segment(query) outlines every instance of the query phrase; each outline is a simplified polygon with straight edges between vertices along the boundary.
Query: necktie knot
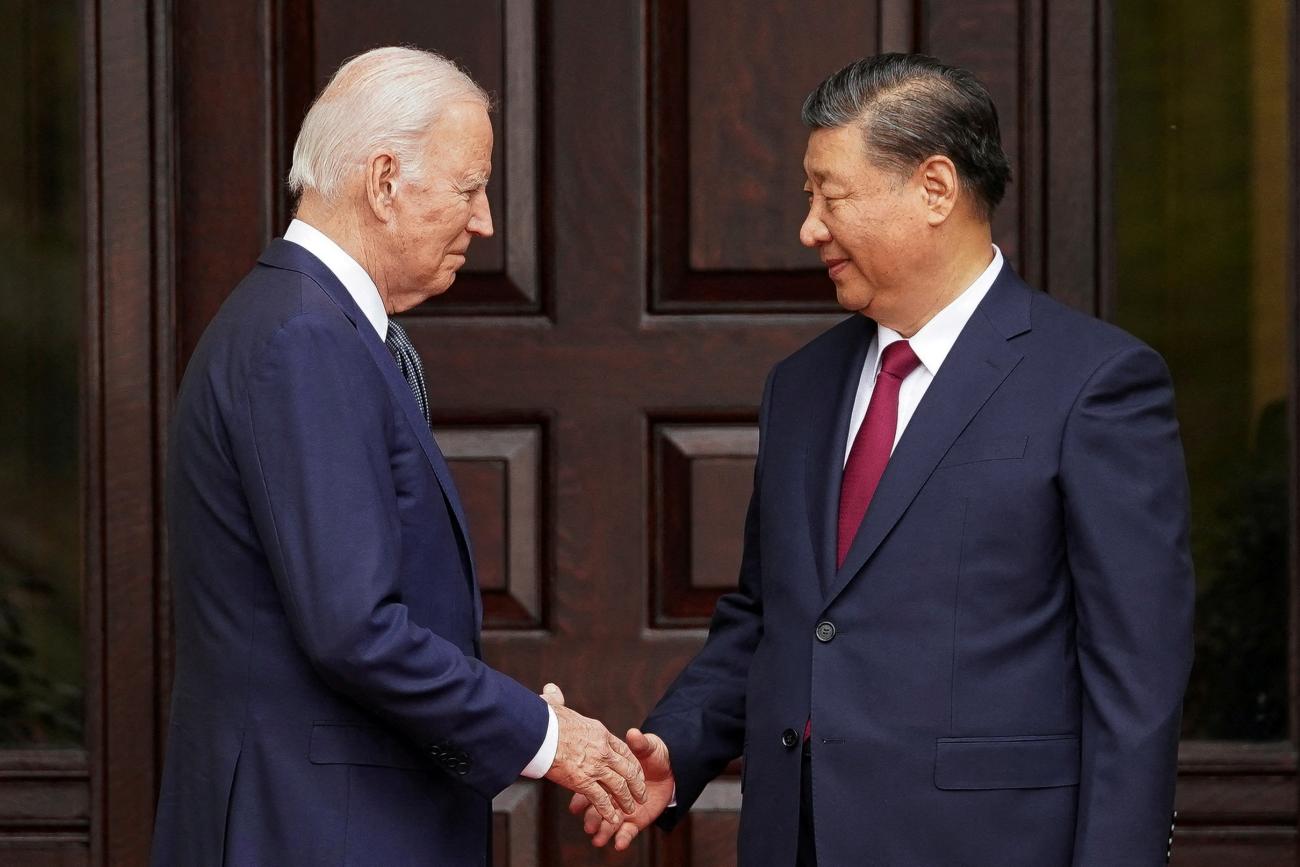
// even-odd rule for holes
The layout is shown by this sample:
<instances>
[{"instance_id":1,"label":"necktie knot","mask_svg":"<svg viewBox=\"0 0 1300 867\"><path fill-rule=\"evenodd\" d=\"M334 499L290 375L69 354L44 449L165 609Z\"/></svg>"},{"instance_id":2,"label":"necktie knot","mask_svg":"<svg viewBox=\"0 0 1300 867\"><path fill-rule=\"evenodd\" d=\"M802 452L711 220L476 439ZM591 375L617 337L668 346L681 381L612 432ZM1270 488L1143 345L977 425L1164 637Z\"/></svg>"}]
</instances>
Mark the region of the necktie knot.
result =
<instances>
[{"instance_id":1,"label":"necktie knot","mask_svg":"<svg viewBox=\"0 0 1300 867\"><path fill-rule=\"evenodd\" d=\"M901 381L907 377L921 362L906 340L899 340L887 346L882 353L882 361L881 372L889 375Z\"/></svg>"}]
</instances>

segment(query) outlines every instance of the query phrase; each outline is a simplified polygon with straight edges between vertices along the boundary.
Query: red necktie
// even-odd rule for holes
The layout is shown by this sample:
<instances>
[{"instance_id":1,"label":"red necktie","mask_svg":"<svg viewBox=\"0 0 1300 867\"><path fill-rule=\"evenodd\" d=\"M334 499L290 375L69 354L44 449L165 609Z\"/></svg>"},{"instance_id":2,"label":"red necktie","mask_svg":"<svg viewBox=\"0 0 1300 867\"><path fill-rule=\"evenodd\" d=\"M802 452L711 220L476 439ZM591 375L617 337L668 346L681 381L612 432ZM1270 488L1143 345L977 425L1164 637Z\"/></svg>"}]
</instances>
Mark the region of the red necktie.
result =
<instances>
[{"instance_id":1,"label":"red necktie","mask_svg":"<svg viewBox=\"0 0 1300 867\"><path fill-rule=\"evenodd\" d=\"M921 362L906 340L899 340L886 347L866 414L856 435L843 472L838 519L837 568L841 567L884 471L892 451L897 426L899 390L902 382ZM804 741L811 738L811 717L805 724Z\"/></svg>"},{"instance_id":2,"label":"red necktie","mask_svg":"<svg viewBox=\"0 0 1300 867\"><path fill-rule=\"evenodd\" d=\"M856 435L843 473L838 518L837 567L841 567L882 476L892 451L897 428L899 391L902 381L921 363L906 340L893 342L884 349L881 366L864 419Z\"/></svg>"}]
</instances>

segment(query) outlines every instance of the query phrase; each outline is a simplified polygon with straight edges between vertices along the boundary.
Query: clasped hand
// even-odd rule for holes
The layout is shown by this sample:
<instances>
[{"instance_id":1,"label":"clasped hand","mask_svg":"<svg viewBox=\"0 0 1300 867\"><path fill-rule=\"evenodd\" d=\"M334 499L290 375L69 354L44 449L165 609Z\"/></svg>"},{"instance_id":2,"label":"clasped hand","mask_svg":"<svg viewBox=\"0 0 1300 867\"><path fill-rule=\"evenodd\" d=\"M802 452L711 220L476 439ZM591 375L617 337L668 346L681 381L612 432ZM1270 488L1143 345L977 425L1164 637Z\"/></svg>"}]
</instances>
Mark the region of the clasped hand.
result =
<instances>
[{"instance_id":1,"label":"clasped hand","mask_svg":"<svg viewBox=\"0 0 1300 867\"><path fill-rule=\"evenodd\" d=\"M654 822L674 797L675 780L672 774L667 746L659 737L633 728L628 730L626 744L608 732L603 725L565 708L563 693L553 684L546 684L542 696L554 709L560 722L560 743L563 750L566 714L595 726L606 735L609 745L620 758L633 760L635 776L624 774L625 764L619 763L619 771L600 777L596 785L579 788L550 774L546 777L576 792L569 805L570 812L583 818L585 832L592 837L593 846L603 847L613 838L616 851L626 850L640 831ZM611 775L620 777L612 787L606 783ZM611 795L622 809L622 814L612 806ZM559 750L552 772L559 766ZM629 793L630 797L623 798L619 793Z\"/></svg>"},{"instance_id":2,"label":"clasped hand","mask_svg":"<svg viewBox=\"0 0 1300 867\"><path fill-rule=\"evenodd\" d=\"M603 724L565 707L563 693L553 684L547 684L542 695L555 712L558 725L558 739L555 758L545 778L574 792L585 800L604 822L621 824L624 815L634 815L647 798L645 778L640 764L626 744L608 731Z\"/></svg>"}]
</instances>

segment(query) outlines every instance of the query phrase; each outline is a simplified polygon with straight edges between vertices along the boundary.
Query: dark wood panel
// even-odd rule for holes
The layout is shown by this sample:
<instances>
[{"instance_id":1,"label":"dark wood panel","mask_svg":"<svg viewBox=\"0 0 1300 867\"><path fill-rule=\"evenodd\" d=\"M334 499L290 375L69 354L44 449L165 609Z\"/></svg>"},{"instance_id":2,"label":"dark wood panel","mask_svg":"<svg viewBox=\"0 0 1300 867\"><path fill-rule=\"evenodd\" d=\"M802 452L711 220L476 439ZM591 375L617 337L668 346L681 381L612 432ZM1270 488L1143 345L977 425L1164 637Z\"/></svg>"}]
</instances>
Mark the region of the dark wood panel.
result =
<instances>
[{"instance_id":1,"label":"dark wood panel","mask_svg":"<svg viewBox=\"0 0 1300 867\"><path fill-rule=\"evenodd\" d=\"M508 523L507 482L508 468L504 460L468 459L462 457L448 460L459 489L463 490L462 498L467 517L471 525L471 535L476 564L476 572L481 592L486 596L505 592L509 586L507 572L508 555L505 535Z\"/></svg>"},{"instance_id":2,"label":"dark wood panel","mask_svg":"<svg viewBox=\"0 0 1300 867\"><path fill-rule=\"evenodd\" d=\"M858 58L878 41L879 25L876 7L871 3L848 4L827 0L813 2L757 4L743 0L686 3L686 20L660 34L669 39L678 32L687 39L685 106L659 105L658 109L684 113L688 136L687 176L670 180L688 189L689 268L693 271L720 270L782 271L819 268L817 255L800 244L796 233L806 213L802 159L808 135L798 115L806 94L831 71ZM661 23L682 13L665 3Z\"/></svg>"},{"instance_id":3,"label":"dark wood panel","mask_svg":"<svg viewBox=\"0 0 1300 867\"><path fill-rule=\"evenodd\" d=\"M541 783L522 781L513 785L493 800L493 867L537 867L542 863L539 857L542 847L541 808Z\"/></svg>"},{"instance_id":4,"label":"dark wood panel","mask_svg":"<svg viewBox=\"0 0 1300 867\"><path fill-rule=\"evenodd\" d=\"M543 544L546 534L542 505L544 498L543 432L540 425L523 426L465 427L439 427L434 432L457 480L467 514L484 607L484 629L531 629L543 626Z\"/></svg>"},{"instance_id":5,"label":"dark wood panel","mask_svg":"<svg viewBox=\"0 0 1300 867\"><path fill-rule=\"evenodd\" d=\"M152 831L161 745L158 637L168 635L161 621L159 560L161 551L158 467L165 410L159 396L170 393L171 311L170 255L155 240L170 233L169 145L170 117L157 106L166 103L169 72L165 22L151 7L128 0L101 0L95 11L96 58L104 78L97 80L98 104L87 111L89 158L98 175L87 226L92 259L87 290L97 302L98 329L88 350L95 355L87 447L98 452L87 487L91 513L101 521L87 556L87 670L100 680L90 694L92 730L86 744L92 758L91 804L103 805L92 817L92 856L109 864L136 864L147 860Z\"/></svg>"},{"instance_id":6,"label":"dark wood panel","mask_svg":"<svg viewBox=\"0 0 1300 867\"><path fill-rule=\"evenodd\" d=\"M1031 66L1026 69L1026 40L1030 49L1029 61L1035 58L1040 44L1035 24L1039 2L1022 3L1017 0L981 0L973 3L942 0L927 4L923 50L950 64L962 66L977 74L989 90L997 107L1004 149L1011 161L1014 181L994 218L994 239L1024 278L1040 286L1039 263L1026 246L1024 232L1038 225L1026 225L1037 213L1025 214L1026 207L1036 210L1038 181L1036 174L1037 146L1033 138L1040 131L1024 124L1025 113L1036 91L1039 72Z\"/></svg>"},{"instance_id":7,"label":"dark wood panel","mask_svg":"<svg viewBox=\"0 0 1300 867\"><path fill-rule=\"evenodd\" d=\"M801 162L807 135L798 115L803 98L823 78L841 66L878 48L881 39L880 10L875 4L841 4L820 0L814 4L689 3L684 0L652 0L648 14L650 66L647 130L650 156L650 310L661 313L834 309L833 289L814 253L800 246L797 232L806 212ZM898 39L909 28L900 20L903 6L889 3L890 40Z\"/></svg>"},{"instance_id":8,"label":"dark wood panel","mask_svg":"<svg viewBox=\"0 0 1300 867\"><path fill-rule=\"evenodd\" d=\"M492 181L487 189L496 231L492 238L475 240L471 254L453 289L422 306L416 314L511 314L539 312L543 304L540 288L538 206L541 182L538 147L538 107L540 100L537 12L534 0L440 0L434 4L417 0L389 0L380 6L381 14L358 14L356 5L342 0L314 0L312 21L315 50L313 92L318 92L343 61L370 48L399 43L436 51L459 63L495 99L496 114ZM301 122L285 129L292 141Z\"/></svg>"},{"instance_id":9,"label":"dark wood panel","mask_svg":"<svg viewBox=\"0 0 1300 867\"><path fill-rule=\"evenodd\" d=\"M86 863L89 856L91 818L90 777L89 756L82 750L27 750L0 753L0 850L6 853L0 857L0 863ZM9 849L23 852L10 860Z\"/></svg>"},{"instance_id":10,"label":"dark wood panel","mask_svg":"<svg viewBox=\"0 0 1300 867\"><path fill-rule=\"evenodd\" d=\"M1050 160L1046 173L1045 220L1042 243L1042 287L1058 298L1092 315L1100 312L1101 253L1099 231L1102 213L1100 208L1102 147L1099 113L1102 77L1097 9L1083 4L1046 4L1045 54L1052 62L1045 79L1044 123L1046 152Z\"/></svg>"},{"instance_id":11,"label":"dark wood panel","mask_svg":"<svg viewBox=\"0 0 1300 867\"><path fill-rule=\"evenodd\" d=\"M1252 867L1295 867L1297 856L1296 834L1294 828L1236 828L1176 832L1172 860L1179 867L1225 867L1229 865L1248 865Z\"/></svg>"},{"instance_id":12,"label":"dark wood panel","mask_svg":"<svg viewBox=\"0 0 1300 867\"><path fill-rule=\"evenodd\" d=\"M669 836L653 830L650 842L650 863L657 867L676 867L680 865L695 865L699 867L732 867L737 864L736 841L739 828L741 800L740 783L734 780L722 779L709 784L699 798L687 819Z\"/></svg>"},{"instance_id":13,"label":"dark wood panel","mask_svg":"<svg viewBox=\"0 0 1300 867\"><path fill-rule=\"evenodd\" d=\"M505 89L504 0L389 0L371 5L369 14L358 14L354 3L343 0L312 0L315 48L314 69L314 89L317 93L344 61L367 50L386 45L407 45L436 51L462 65L485 90L500 97ZM475 241L475 252L466 265L465 272L500 272L504 262L502 234ZM489 202L495 217L503 214L500 182L489 185ZM499 128L492 155L494 171L503 167L503 143Z\"/></svg>"},{"instance_id":14,"label":"dark wood panel","mask_svg":"<svg viewBox=\"0 0 1300 867\"><path fill-rule=\"evenodd\" d=\"M720 424L714 421L692 423L683 418L672 421L663 420L651 422L652 467L650 517L654 546L650 569L650 623L657 627L705 627L719 596L735 585L739 565L745 510L752 484L754 460L759 446L756 424Z\"/></svg>"},{"instance_id":15,"label":"dark wood panel","mask_svg":"<svg viewBox=\"0 0 1300 867\"><path fill-rule=\"evenodd\" d=\"M81 867L90 863L90 848L83 842L63 838L57 835L42 836L37 835L21 839L0 839L0 862L9 867Z\"/></svg>"},{"instance_id":16,"label":"dark wood panel","mask_svg":"<svg viewBox=\"0 0 1300 867\"><path fill-rule=\"evenodd\" d=\"M178 306L178 359L188 359L203 329L235 285L251 267L268 240L285 228L274 223L284 177L273 174L279 164L272 146L272 70L266 63L267 22L260 3L241 2L226 4L177 4L172 23L178 68L174 98L180 106L204 106L203 110L178 111L175 124L177 230L175 240L176 284L183 287Z\"/></svg>"}]
</instances>

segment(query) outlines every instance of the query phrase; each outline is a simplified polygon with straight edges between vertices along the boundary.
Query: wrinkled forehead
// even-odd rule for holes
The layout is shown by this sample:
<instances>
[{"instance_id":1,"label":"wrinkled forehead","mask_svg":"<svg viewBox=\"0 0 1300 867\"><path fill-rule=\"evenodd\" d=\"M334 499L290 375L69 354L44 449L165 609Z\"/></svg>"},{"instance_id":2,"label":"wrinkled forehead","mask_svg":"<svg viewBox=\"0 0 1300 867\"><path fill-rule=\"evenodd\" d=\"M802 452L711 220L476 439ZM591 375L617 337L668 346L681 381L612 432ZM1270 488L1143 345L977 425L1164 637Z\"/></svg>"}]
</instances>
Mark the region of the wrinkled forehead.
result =
<instances>
[{"instance_id":1,"label":"wrinkled forehead","mask_svg":"<svg viewBox=\"0 0 1300 867\"><path fill-rule=\"evenodd\" d=\"M855 125L814 129L810 132L803 159L803 166L806 177L812 181L820 183L830 178L844 175L860 169L867 163L862 129Z\"/></svg>"}]
</instances>

